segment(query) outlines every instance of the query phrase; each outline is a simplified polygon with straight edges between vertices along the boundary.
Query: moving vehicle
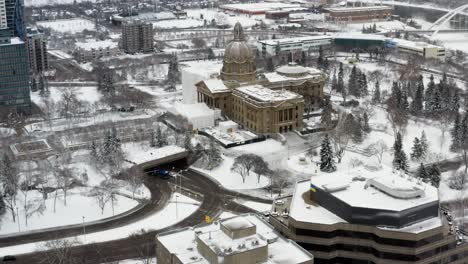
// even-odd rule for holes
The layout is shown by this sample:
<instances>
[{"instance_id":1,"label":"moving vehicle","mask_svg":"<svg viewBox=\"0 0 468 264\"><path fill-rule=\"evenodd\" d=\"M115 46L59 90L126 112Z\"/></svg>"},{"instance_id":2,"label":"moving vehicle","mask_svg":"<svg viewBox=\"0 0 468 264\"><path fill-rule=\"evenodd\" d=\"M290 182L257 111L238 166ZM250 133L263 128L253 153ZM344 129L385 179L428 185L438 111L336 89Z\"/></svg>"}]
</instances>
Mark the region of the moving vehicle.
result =
<instances>
[{"instance_id":1,"label":"moving vehicle","mask_svg":"<svg viewBox=\"0 0 468 264\"><path fill-rule=\"evenodd\" d=\"M172 173L166 170L160 169L155 169L153 170L148 172L149 175L154 176L158 176L162 178L163 179L170 179L172 177Z\"/></svg>"}]
</instances>

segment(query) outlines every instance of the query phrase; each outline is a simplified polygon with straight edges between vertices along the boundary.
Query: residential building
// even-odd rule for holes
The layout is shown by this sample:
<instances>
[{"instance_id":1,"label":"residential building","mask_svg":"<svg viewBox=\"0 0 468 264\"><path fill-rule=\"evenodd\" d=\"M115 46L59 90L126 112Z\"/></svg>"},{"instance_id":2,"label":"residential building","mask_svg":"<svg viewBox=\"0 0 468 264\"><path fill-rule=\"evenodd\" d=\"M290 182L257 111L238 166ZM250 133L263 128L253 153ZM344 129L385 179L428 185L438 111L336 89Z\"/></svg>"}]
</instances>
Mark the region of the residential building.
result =
<instances>
[{"instance_id":1,"label":"residential building","mask_svg":"<svg viewBox=\"0 0 468 264\"><path fill-rule=\"evenodd\" d=\"M323 87L326 76L321 71L292 64L287 66L279 67L275 72L264 74L263 78L257 79L256 67L254 57L250 48L246 43L244 33L241 25L237 23L234 29L234 39L225 48L223 63L219 76L211 76L207 79L201 81L196 84L197 92L196 98L198 102L205 103L212 109L219 109L222 115L238 123L240 127L259 134L267 134L283 133L296 130L301 131L303 128L304 98L309 97L307 99L318 107L323 97Z\"/></svg>"},{"instance_id":2,"label":"residential building","mask_svg":"<svg viewBox=\"0 0 468 264\"><path fill-rule=\"evenodd\" d=\"M25 39L25 31L23 19L23 0L0 0L0 20L6 21L6 28L3 21L3 26L0 26L0 36L7 37L18 37L23 40ZM2 11L2 7L4 7L3 15L1 15Z\"/></svg>"},{"instance_id":3,"label":"residential building","mask_svg":"<svg viewBox=\"0 0 468 264\"><path fill-rule=\"evenodd\" d=\"M43 72L48 70L49 66L47 51L47 42L44 37L44 35L35 28L31 28L27 27L27 45L29 61L29 66L32 72L36 74Z\"/></svg>"},{"instance_id":4,"label":"residential building","mask_svg":"<svg viewBox=\"0 0 468 264\"><path fill-rule=\"evenodd\" d=\"M438 59L445 60L446 55L446 51L444 47L438 46L423 42L417 42L401 39L388 39L385 41L385 45L387 48L396 49L400 52L414 54L423 57L427 59L432 58Z\"/></svg>"},{"instance_id":5,"label":"residential building","mask_svg":"<svg viewBox=\"0 0 468 264\"><path fill-rule=\"evenodd\" d=\"M389 6L382 6L371 6L349 7L339 7L325 8L325 11L327 11L326 18L328 21L332 21L337 23L368 22L385 20L391 17L393 11L393 7Z\"/></svg>"},{"instance_id":6,"label":"residential building","mask_svg":"<svg viewBox=\"0 0 468 264\"><path fill-rule=\"evenodd\" d=\"M12 38L0 38L0 107L11 107L25 110L30 107L31 102L30 95L30 91L28 59L26 45L22 40L17 37Z\"/></svg>"},{"instance_id":7,"label":"residential building","mask_svg":"<svg viewBox=\"0 0 468 264\"><path fill-rule=\"evenodd\" d=\"M0 30L8 28L7 19L6 9L5 0L0 0Z\"/></svg>"},{"instance_id":8,"label":"residential building","mask_svg":"<svg viewBox=\"0 0 468 264\"><path fill-rule=\"evenodd\" d=\"M275 232L272 226L271 226L258 216L253 214L246 214L217 221L208 225L202 227L181 229L167 232L156 236L156 254L158 264L187 264L191 263L210 264L233 264L240 263L244 264L273 263L306 264L314 264L314 259L313 255L304 250L291 240L284 239L279 233Z\"/></svg>"},{"instance_id":9,"label":"residential building","mask_svg":"<svg viewBox=\"0 0 468 264\"><path fill-rule=\"evenodd\" d=\"M318 51L321 46L323 50L330 49L333 43L333 37L326 35L320 36L312 36L292 38L261 40L257 42L257 48L263 56L275 56L283 53L300 52Z\"/></svg>"},{"instance_id":10,"label":"residential building","mask_svg":"<svg viewBox=\"0 0 468 264\"><path fill-rule=\"evenodd\" d=\"M75 44L76 48L74 52L75 58L80 62L87 62L104 57L116 56L119 52L118 43L114 42L110 40L99 41L95 40L88 40L84 42L78 42Z\"/></svg>"},{"instance_id":11,"label":"residential building","mask_svg":"<svg viewBox=\"0 0 468 264\"><path fill-rule=\"evenodd\" d=\"M314 255L316 263L368 263L383 264L424 263L459 264L468 262L468 244L462 240L463 235L454 228L450 219L440 212L438 189L411 176L394 172L391 168L366 168L362 167L345 172L323 173L312 176L310 180L298 182L292 196L277 199L271 212L270 223L282 234L295 241Z\"/></svg>"},{"instance_id":12,"label":"residential building","mask_svg":"<svg viewBox=\"0 0 468 264\"><path fill-rule=\"evenodd\" d=\"M140 52L153 52L153 27L152 23L145 22L138 20L127 20L122 25L122 49L127 53L133 54Z\"/></svg>"}]
</instances>

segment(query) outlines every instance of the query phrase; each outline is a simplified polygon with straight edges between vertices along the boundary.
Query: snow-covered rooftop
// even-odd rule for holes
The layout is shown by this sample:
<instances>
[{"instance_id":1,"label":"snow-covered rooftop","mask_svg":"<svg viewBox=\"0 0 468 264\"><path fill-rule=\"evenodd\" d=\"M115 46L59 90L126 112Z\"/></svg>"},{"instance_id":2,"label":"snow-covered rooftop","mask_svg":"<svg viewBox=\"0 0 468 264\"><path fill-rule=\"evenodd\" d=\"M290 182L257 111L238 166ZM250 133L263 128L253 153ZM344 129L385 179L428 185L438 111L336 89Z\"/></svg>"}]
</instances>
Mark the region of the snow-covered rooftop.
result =
<instances>
[{"instance_id":1,"label":"snow-covered rooftop","mask_svg":"<svg viewBox=\"0 0 468 264\"><path fill-rule=\"evenodd\" d=\"M259 85L250 85L248 86L240 86L237 90L258 101L265 102L273 102L282 101L300 98L301 96L295 93L291 92L287 90L276 90L269 89Z\"/></svg>"},{"instance_id":2,"label":"snow-covered rooftop","mask_svg":"<svg viewBox=\"0 0 468 264\"><path fill-rule=\"evenodd\" d=\"M290 38L274 39L260 40L259 43L263 43L267 45L275 46L279 43L281 45L294 43L313 42L321 40L331 40L332 38L331 36L327 35L320 35L318 36L310 36L300 37Z\"/></svg>"},{"instance_id":3,"label":"snow-covered rooftop","mask_svg":"<svg viewBox=\"0 0 468 264\"><path fill-rule=\"evenodd\" d=\"M296 221L301 222L321 224L331 225L339 223L347 223L347 221L334 214L325 208L310 200L310 180L306 180L297 183L292 197L289 209L289 217L294 219ZM422 232L442 226L442 220L438 217L434 217L400 228L396 228L379 226L377 227L383 230L387 230L412 233L416 234ZM374 189L373 193L379 192ZM342 186L346 186L346 184L339 184ZM337 181L333 182L336 186ZM354 196L360 196L358 193Z\"/></svg>"},{"instance_id":4,"label":"snow-covered rooftop","mask_svg":"<svg viewBox=\"0 0 468 264\"><path fill-rule=\"evenodd\" d=\"M313 256L293 242L284 238L278 233L267 223L258 216L253 214L246 214L222 220L221 223L215 222L207 226L195 228L188 228L159 235L157 239L172 255L177 256L182 263L210 263L197 251L197 237L206 245L207 245L216 253L221 263L224 256L261 247L268 247L268 259L266 263L282 263L286 264L301 263L313 260ZM244 237L233 239L221 231L221 224L231 223L245 223L256 227L256 234Z\"/></svg>"},{"instance_id":5,"label":"snow-covered rooftop","mask_svg":"<svg viewBox=\"0 0 468 264\"><path fill-rule=\"evenodd\" d=\"M331 12L350 12L369 11L374 11L389 10L393 10L393 7L389 6L383 6L370 6L350 7L333 7L327 8L325 9Z\"/></svg>"},{"instance_id":6,"label":"snow-covered rooftop","mask_svg":"<svg viewBox=\"0 0 468 264\"><path fill-rule=\"evenodd\" d=\"M438 48L442 49L444 47L439 46L424 42L419 42L402 39L392 38L394 39L389 39L389 41L393 42L398 45L396 46L403 47L404 47L416 49L433 48Z\"/></svg>"},{"instance_id":7,"label":"snow-covered rooftop","mask_svg":"<svg viewBox=\"0 0 468 264\"><path fill-rule=\"evenodd\" d=\"M298 9L298 10L303 8L298 4L290 4L277 2L271 3L273 2L261 2L257 3L252 3L230 4L221 6L221 8L231 10L241 11L256 12L263 12L283 9L290 10Z\"/></svg>"},{"instance_id":8,"label":"snow-covered rooftop","mask_svg":"<svg viewBox=\"0 0 468 264\"><path fill-rule=\"evenodd\" d=\"M205 84L210 91L212 93L229 92L230 90L224 83L222 80L218 79L209 79L204 81Z\"/></svg>"},{"instance_id":9,"label":"snow-covered rooftop","mask_svg":"<svg viewBox=\"0 0 468 264\"><path fill-rule=\"evenodd\" d=\"M317 80L320 78L324 77L324 73L315 68L306 67L298 66L282 66L276 70L276 72L265 73L264 75L267 80L271 83L285 82L290 81L296 81Z\"/></svg>"},{"instance_id":10,"label":"snow-covered rooftop","mask_svg":"<svg viewBox=\"0 0 468 264\"><path fill-rule=\"evenodd\" d=\"M89 51L95 49L95 50L104 49L113 49L118 47L118 43L114 42L111 40L105 40L101 41L90 39L91 40L87 40L84 42L78 42L75 44L77 48Z\"/></svg>"},{"instance_id":11,"label":"snow-covered rooftop","mask_svg":"<svg viewBox=\"0 0 468 264\"><path fill-rule=\"evenodd\" d=\"M24 43L21 39L17 37L13 37L12 39L11 37L9 42L5 42L5 43L0 42L0 45L15 45L24 44Z\"/></svg>"},{"instance_id":12,"label":"snow-covered rooftop","mask_svg":"<svg viewBox=\"0 0 468 264\"><path fill-rule=\"evenodd\" d=\"M411 176L403 175L401 176L393 172L391 168L385 167L379 171L373 172L368 171L363 166L350 171L328 175L313 176L310 182L319 188L323 189L329 185L333 185L338 182L346 188L341 188L337 191L329 191L332 195L341 200L354 207L369 208L396 211L400 211L424 204L438 201L438 193L437 188L425 183L418 181ZM398 195L405 196L410 191L415 191L417 190L423 195L403 198ZM369 180L377 182L378 184L372 184ZM363 180L355 180L359 178Z\"/></svg>"}]
</instances>

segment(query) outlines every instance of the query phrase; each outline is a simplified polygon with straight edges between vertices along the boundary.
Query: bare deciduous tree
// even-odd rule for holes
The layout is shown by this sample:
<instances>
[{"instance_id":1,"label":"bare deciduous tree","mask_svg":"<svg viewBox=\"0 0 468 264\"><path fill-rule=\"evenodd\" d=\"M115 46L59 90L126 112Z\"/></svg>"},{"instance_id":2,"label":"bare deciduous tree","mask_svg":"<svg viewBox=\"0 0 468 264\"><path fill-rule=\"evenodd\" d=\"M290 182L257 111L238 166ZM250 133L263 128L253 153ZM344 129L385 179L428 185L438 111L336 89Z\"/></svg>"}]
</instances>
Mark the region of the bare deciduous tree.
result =
<instances>
[{"instance_id":1,"label":"bare deciduous tree","mask_svg":"<svg viewBox=\"0 0 468 264\"><path fill-rule=\"evenodd\" d=\"M79 245L81 243L75 238L73 239L61 239L48 241L43 244L42 247L45 251L44 258L44 263L51 264L78 264L80 263L77 259L73 257L72 252L72 248Z\"/></svg>"},{"instance_id":2,"label":"bare deciduous tree","mask_svg":"<svg viewBox=\"0 0 468 264\"><path fill-rule=\"evenodd\" d=\"M381 164L383 156L384 153L388 150L388 146L386 144L383 140L378 140L378 141L369 145L365 150L366 151L373 156L375 156L378 160L379 164Z\"/></svg>"}]
</instances>

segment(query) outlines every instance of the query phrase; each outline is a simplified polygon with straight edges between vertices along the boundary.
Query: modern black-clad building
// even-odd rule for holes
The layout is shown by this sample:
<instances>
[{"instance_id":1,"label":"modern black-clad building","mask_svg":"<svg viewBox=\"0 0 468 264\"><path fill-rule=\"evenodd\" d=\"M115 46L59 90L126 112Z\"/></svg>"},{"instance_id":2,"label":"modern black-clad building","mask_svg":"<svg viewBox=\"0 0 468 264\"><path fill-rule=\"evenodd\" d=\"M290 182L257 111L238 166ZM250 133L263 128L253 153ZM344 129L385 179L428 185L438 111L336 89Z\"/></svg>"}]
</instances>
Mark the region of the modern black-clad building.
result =
<instances>
[{"instance_id":1,"label":"modern black-clad building","mask_svg":"<svg viewBox=\"0 0 468 264\"><path fill-rule=\"evenodd\" d=\"M308 180L297 183L293 195L276 200L270 216L270 223L283 234L311 252L315 257L315 263L349 263L402 264L414 263L423 264L455 264L468 263L468 243L464 242L464 236L456 231L439 208L438 190L430 185L403 174L394 173L391 169L385 168L375 171L360 168L351 171L317 175Z\"/></svg>"}]
</instances>

